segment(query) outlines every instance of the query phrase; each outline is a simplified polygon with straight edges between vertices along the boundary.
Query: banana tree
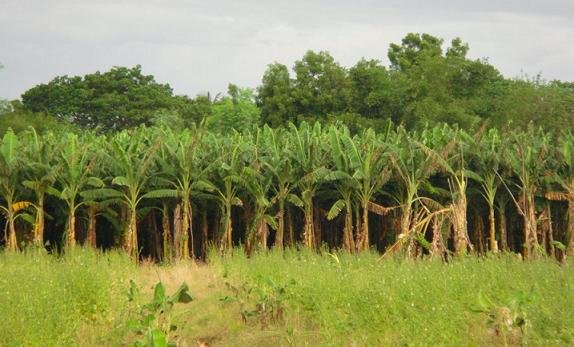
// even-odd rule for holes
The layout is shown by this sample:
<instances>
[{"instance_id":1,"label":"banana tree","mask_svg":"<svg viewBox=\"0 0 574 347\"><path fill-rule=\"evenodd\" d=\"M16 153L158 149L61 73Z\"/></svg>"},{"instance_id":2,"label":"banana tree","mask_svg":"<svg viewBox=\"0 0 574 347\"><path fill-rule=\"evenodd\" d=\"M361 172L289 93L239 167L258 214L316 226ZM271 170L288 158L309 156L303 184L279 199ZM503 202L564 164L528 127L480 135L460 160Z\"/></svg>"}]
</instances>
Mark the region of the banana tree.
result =
<instances>
[{"instance_id":1,"label":"banana tree","mask_svg":"<svg viewBox=\"0 0 574 347\"><path fill-rule=\"evenodd\" d=\"M76 243L76 213L78 208L85 203L79 200L81 192L91 187L96 187L102 184L100 179L91 175L96 163L96 155L90 149L88 144L94 140L93 135L86 139L82 139L76 134L69 133L62 141L62 143L58 145L61 149L58 160L61 166L57 175L57 188L51 188L45 191L54 195L62 200L66 203L68 215L65 234L65 245L69 247L74 247Z\"/></svg>"},{"instance_id":2,"label":"banana tree","mask_svg":"<svg viewBox=\"0 0 574 347\"><path fill-rule=\"evenodd\" d=\"M36 214L34 226L34 244L40 246L44 246L45 210L44 206L46 194L58 195L54 188L58 175L62 168L62 162L56 160L59 149L57 146L57 141L52 133L44 134L41 138L33 128L25 136L26 146L24 146L24 155L27 165L24 171L22 185L29 189L35 194L36 200L35 202Z\"/></svg>"},{"instance_id":3,"label":"banana tree","mask_svg":"<svg viewBox=\"0 0 574 347\"><path fill-rule=\"evenodd\" d=\"M265 125L263 129L263 142L265 150L261 159L262 169L269 173L273 180L271 187L272 195L271 202L277 204L277 220L276 233L274 247L282 250L284 246L285 230L285 216L286 202L288 201L297 206L302 207L302 202L297 196L292 193L295 185L296 178L292 158L284 153L292 146L289 138L283 129L275 130ZM289 239L292 241L292 235Z\"/></svg>"},{"instance_id":4,"label":"banana tree","mask_svg":"<svg viewBox=\"0 0 574 347\"><path fill-rule=\"evenodd\" d=\"M567 215L568 225L567 223L568 238L566 241L566 254L571 256L574 255L574 133L568 132L561 137L558 144L560 164L559 168L556 173L552 176L553 181L558 184L561 189L560 191L551 191L546 193L546 198L550 200L561 201L566 201L568 205Z\"/></svg>"},{"instance_id":5,"label":"banana tree","mask_svg":"<svg viewBox=\"0 0 574 347\"><path fill-rule=\"evenodd\" d=\"M208 170L212 176L212 180L206 181L206 189L213 192L220 208L222 233L220 245L221 251L230 251L233 246L233 237L232 210L233 206L243 206L243 202L238 196L239 190L244 184L244 180L241 174L245 165L245 153L249 145L241 134L237 133L233 133L230 137L220 137L212 133L207 139L206 147L210 148L214 151L209 154L213 161Z\"/></svg>"},{"instance_id":6,"label":"banana tree","mask_svg":"<svg viewBox=\"0 0 574 347\"><path fill-rule=\"evenodd\" d=\"M14 221L18 212L25 205L21 202L17 201L18 197L18 187L23 166L20 156L21 145L17 135L10 129L3 136L0 146L0 196L4 201L5 205L0 205L0 210L5 213L7 221L7 234L5 233L6 250L13 251L18 250L15 225Z\"/></svg>"},{"instance_id":7,"label":"banana tree","mask_svg":"<svg viewBox=\"0 0 574 347\"><path fill-rule=\"evenodd\" d=\"M467 196L466 192L468 184L468 170L466 166L465 153L473 140L469 135L462 131L453 129L445 125L446 126L437 126L431 129L427 129L422 133L422 137L420 145L422 150L433 159L440 169L444 170L448 175L448 182L450 194L452 198L451 205L451 214L454 236L454 249L457 255L462 255L473 248L468 235L467 210Z\"/></svg>"},{"instance_id":8,"label":"banana tree","mask_svg":"<svg viewBox=\"0 0 574 347\"><path fill-rule=\"evenodd\" d=\"M499 248L496 236L495 204L497 193L501 183L500 177L502 173L501 168L502 159L505 148L504 143L499 133L496 129L490 129L482 134L469 148L472 169L467 172L468 177L480 184L481 190L481 194L488 206L489 212L489 250L494 253L498 252ZM507 236L500 234L501 240Z\"/></svg>"},{"instance_id":9,"label":"banana tree","mask_svg":"<svg viewBox=\"0 0 574 347\"><path fill-rule=\"evenodd\" d=\"M289 125L290 132L289 133L291 146L287 152L294 164L297 170L296 175L298 178L296 184L299 191L299 199L291 199L296 205L302 207L304 214L304 220L303 239L304 245L310 248L314 248L318 246L318 241L315 236L314 217L314 199L318 188L327 175L328 171L325 166L326 154L324 147L324 133L320 123L316 123L312 126L306 123L302 123L299 128L292 124Z\"/></svg>"},{"instance_id":10,"label":"banana tree","mask_svg":"<svg viewBox=\"0 0 574 347\"><path fill-rule=\"evenodd\" d=\"M243 178L243 188L245 188L248 198L251 202L254 208L254 216L248 228L246 237L247 249L249 253L252 249L256 241L260 249L267 250L268 242L269 227L277 230L277 223L274 217L268 213L272 204L268 197L268 192L272 190L273 177L264 165L264 154L267 148L265 142L268 132L264 130L256 129L252 136L251 146L249 147L247 160L248 164L243 169L241 175Z\"/></svg>"},{"instance_id":11,"label":"banana tree","mask_svg":"<svg viewBox=\"0 0 574 347\"><path fill-rule=\"evenodd\" d=\"M181 222L181 230L179 240L174 240L183 259L188 259L190 255L190 247L192 256L195 252L194 236L192 225L193 214L192 203L192 196L195 191L202 190L211 190L211 184L205 181L206 177L207 160L204 156L206 152L202 146L204 132L202 126L191 131L175 132L170 129L163 129L160 134L162 138L162 145L159 150L157 157L159 172L155 182L158 187L145 194L143 198L178 198L182 205Z\"/></svg>"},{"instance_id":12,"label":"banana tree","mask_svg":"<svg viewBox=\"0 0 574 347\"><path fill-rule=\"evenodd\" d=\"M337 185L340 193L343 198L337 201L330 210L328 217L332 218L339 213L341 206L346 208L345 234L344 239L348 246L352 245L350 224L352 220L350 206L352 201L348 193L351 193L362 213L360 220L357 220L357 233L354 247L359 251L369 249L369 225L368 221L369 211L382 215L386 214L390 210L372 201L373 195L381 189L391 176L389 154L386 141L389 133L379 138L371 128L359 136L351 137L348 131L340 131L333 127L330 131L331 154L336 169L333 173L335 178L339 177Z\"/></svg>"},{"instance_id":13,"label":"banana tree","mask_svg":"<svg viewBox=\"0 0 574 347\"><path fill-rule=\"evenodd\" d=\"M526 132L514 133L512 137L511 152L505 157L517 178L516 187L519 189L520 195L518 199L514 199L519 213L522 217L524 222L523 229L523 254L525 258L536 257L540 252L537 234L537 222L535 201L535 197L544 178L546 173L547 165L550 159L549 154L550 135L545 133L539 129L529 128Z\"/></svg>"},{"instance_id":14,"label":"banana tree","mask_svg":"<svg viewBox=\"0 0 574 347\"><path fill-rule=\"evenodd\" d=\"M100 146L107 151L101 154L112 174L111 181L112 188L106 188L100 183L99 187L83 193L84 198L88 200L96 200L115 199L126 208L127 215L123 217L127 219L124 235L124 248L127 254L133 259L137 259L139 255L137 222L138 208L142 200L149 182L154 175L155 155L158 146L154 139L149 137L144 128L133 132L123 131L111 137L107 147L103 142Z\"/></svg>"},{"instance_id":15,"label":"banana tree","mask_svg":"<svg viewBox=\"0 0 574 347\"><path fill-rule=\"evenodd\" d=\"M406 251L407 257L414 257L416 253L416 243L417 235L415 235L416 216L415 211L416 205L419 199L418 194L419 190L432 174L437 171L440 165L436 160L436 155L427 151L422 150L421 146L421 142L416 140L415 136L410 136L404 128L399 128L396 134L389 140L391 147L391 153L390 157L394 170L396 176L401 183L397 185L397 189L393 195L401 210L400 228L397 242L393 249L402 249Z\"/></svg>"}]
</instances>

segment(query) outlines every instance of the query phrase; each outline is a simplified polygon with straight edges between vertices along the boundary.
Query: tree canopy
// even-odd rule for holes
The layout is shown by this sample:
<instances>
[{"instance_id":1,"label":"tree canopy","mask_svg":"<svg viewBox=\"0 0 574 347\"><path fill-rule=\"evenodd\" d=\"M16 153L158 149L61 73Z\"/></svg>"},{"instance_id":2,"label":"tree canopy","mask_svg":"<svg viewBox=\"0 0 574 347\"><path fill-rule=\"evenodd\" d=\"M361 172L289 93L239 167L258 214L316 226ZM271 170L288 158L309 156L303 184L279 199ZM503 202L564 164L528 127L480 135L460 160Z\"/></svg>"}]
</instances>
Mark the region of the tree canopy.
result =
<instances>
[{"instance_id":1,"label":"tree canopy","mask_svg":"<svg viewBox=\"0 0 574 347\"><path fill-rule=\"evenodd\" d=\"M402 124L408 129L421 129L428 125L447 123L469 130L476 130L486 126L502 129L528 127L530 123L554 132L574 126L574 88L572 82L546 81L539 77L507 79L485 59L472 59L468 57L470 46L459 38L453 38L447 46L442 38L425 33L409 33L398 43L391 43L386 54L390 65L386 66L378 59L362 59L352 66L344 67L327 51L308 51L289 68L279 62L270 63L262 77L261 84L253 91L231 85L225 96L206 94L193 97L174 95L169 85L157 83L153 76L143 75L139 65L132 68L116 67L106 72L73 77L60 76L47 83L33 87L22 95L22 107L0 119L0 129L19 128L36 114L38 118L47 117L82 128L116 131L141 125L167 125L174 128L191 126L207 119L211 129L223 131L252 129L256 125L266 124L272 127L286 126L291 122L299 124L303 121L329 123L344 123L354 133L370 127L380 132L387 128L389 123Z\"/></svg>"}]
</instances>

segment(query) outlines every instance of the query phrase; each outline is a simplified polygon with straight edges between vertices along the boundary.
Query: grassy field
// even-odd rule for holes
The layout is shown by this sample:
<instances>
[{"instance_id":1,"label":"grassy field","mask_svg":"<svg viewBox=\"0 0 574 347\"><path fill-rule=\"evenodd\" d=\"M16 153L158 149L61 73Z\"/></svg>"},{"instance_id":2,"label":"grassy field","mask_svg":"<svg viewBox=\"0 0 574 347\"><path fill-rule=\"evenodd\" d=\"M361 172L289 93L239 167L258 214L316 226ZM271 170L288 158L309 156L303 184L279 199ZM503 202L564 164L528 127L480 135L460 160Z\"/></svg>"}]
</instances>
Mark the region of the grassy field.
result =
<instances>
[{"instance_id":1,"label":"grassy field","mask_svg":"<svg viewBox=\"0 0 574 347\"><path fill-rule=\"evenodd\" d=\"M387 345L574 345L574 266L572 262L562 265L546 260L524 262L511 255L494 258L469 258L448 262L381 260L376 253L356 255L288 251L284 254L272 252L247 259L240 250L224 259L213 255L208 265L185 263L163 266L151 264L134 265L120 253L99 253L79 248L71 254L59 257L33 252L0 254L0 310L2 317L0 328L0 346L130 345L145 338L134 331L134 322L144 322L154 297L154 286L161 280L169 297L183 282L187 282L194 300L188 303L175 303L172 311L158 314L150 326L161 327L166 321L178 328L166 334L170 341L182 346L226 346L327 345L340 346Z\"/></svg>"}]
</instances>

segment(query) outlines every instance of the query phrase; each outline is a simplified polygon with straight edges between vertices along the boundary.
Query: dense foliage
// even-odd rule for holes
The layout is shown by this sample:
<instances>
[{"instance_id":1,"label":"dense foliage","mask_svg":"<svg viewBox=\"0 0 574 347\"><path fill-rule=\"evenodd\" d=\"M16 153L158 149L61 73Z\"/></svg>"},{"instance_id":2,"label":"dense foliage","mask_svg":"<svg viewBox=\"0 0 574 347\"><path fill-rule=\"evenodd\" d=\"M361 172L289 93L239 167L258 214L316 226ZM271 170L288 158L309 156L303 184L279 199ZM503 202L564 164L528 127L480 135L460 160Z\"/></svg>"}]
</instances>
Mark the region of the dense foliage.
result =
<instances>
[{"instance_id":1,"label":"dense foliage","mask_svg":"<svg viewBox=\"0 0 574 347\"><path fill-rule=\"evenodd\" d=\"M122 246L133 257L143 254L162 259L202 256L209 243L218 245L222 251L242 243L248 251L298 245L318 249L324 242L329 247L355 252L374 247L383 252L401 252L412 258L427 254L441 259L451 253L521 251L526 258L547 254L560 258L574 251L574 135L556 137L535 128L523 132L501 133L493 129L472 135L460 129L441 126L410 132L401 127L378 133L368 130L354 136L342 125L325 126L304 124L275 129L266 126L242 133L236 132L223 135L201 127L176 131L166 127L139 128L106 135L65 133L7 132L0 143L0 196L5 248L14 250L30 244L72 247L78 242L101 247Z\"/></svg>"},{"instance_id":2,"label":"dense foliage","mask_svg":"<svg viewBox=\"0 0 574 347\"><path fill-rule=\"evenodd\" d=\"M96 128L102 131L115 131L141 125L166 124L176 129L207 119L211 130L224 132L249 129L264 124L274 127L317 121L324 123L344 122L354 134L369 127L382 132L390 122L403 125L408 129L421 129L428 125L444 123L455 124L468 131L474 131L485 125L502 129L526 129L531 123L551 132L574 126L574 84L570 82L544 81L538 76L531 78L525 76L515 79L507 79L485 59L472 59L468 57L469 46L457 37L446 48L443 40L428 34L414 34L410 33L400 43L389 46L387 57L391 65L386 66L378 59L362 59L348 68L340 65L327 51L309 51L293 64L291 72L287 66L276 62L268 66L255 93L230 84L226 96L199 95L193 98L185 96L174 96L169 85L156 82L153 76L143 74L140 65L132 68L117 67L105 72L72 77L60 76L47 83L33 87L22 95L23 107L0 118L0 132L8 128L19 129L23 123L34 124L37 128L56 125L54 120L84 128Z\"/></svg>"}]
</instances>

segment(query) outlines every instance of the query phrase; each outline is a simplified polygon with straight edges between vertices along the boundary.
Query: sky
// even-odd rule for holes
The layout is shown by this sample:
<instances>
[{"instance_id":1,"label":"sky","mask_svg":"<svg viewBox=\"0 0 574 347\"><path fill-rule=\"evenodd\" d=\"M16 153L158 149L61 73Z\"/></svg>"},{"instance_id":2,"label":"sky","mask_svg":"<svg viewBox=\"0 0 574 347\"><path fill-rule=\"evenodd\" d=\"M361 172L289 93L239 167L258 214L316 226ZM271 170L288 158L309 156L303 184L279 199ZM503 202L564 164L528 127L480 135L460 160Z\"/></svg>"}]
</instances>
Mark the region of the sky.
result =
<instances>
[{"instance_id":1,"label":"sky","mask_svg":"<svg viewBox=\"0 0 574 347\"><path fill-rule=\"evenodd\" d=\"M5 66L0 71L0 98L14 99L30 88L62 75L73 76L108 70L114 66L132 66L140 64L144 73L154 75L158 82L170 84L176 94L193 96L197 94L225 92L229 83L252 88L258 86L268 63L279 62L291 67L308 50L328 50L342 66L351 67L361 58L378 59L388 66L386 54L390 43L398 43L409 32L427 33L445 39L445 45L457 36L470 45L469 58L486 58L507 77L542 75L544 79L574 81L574 1L484 0L385 1L365 0L206 0L202 1L186 0L86 0L0 0L0 63Z\"/></svg>"}]
</instances>

